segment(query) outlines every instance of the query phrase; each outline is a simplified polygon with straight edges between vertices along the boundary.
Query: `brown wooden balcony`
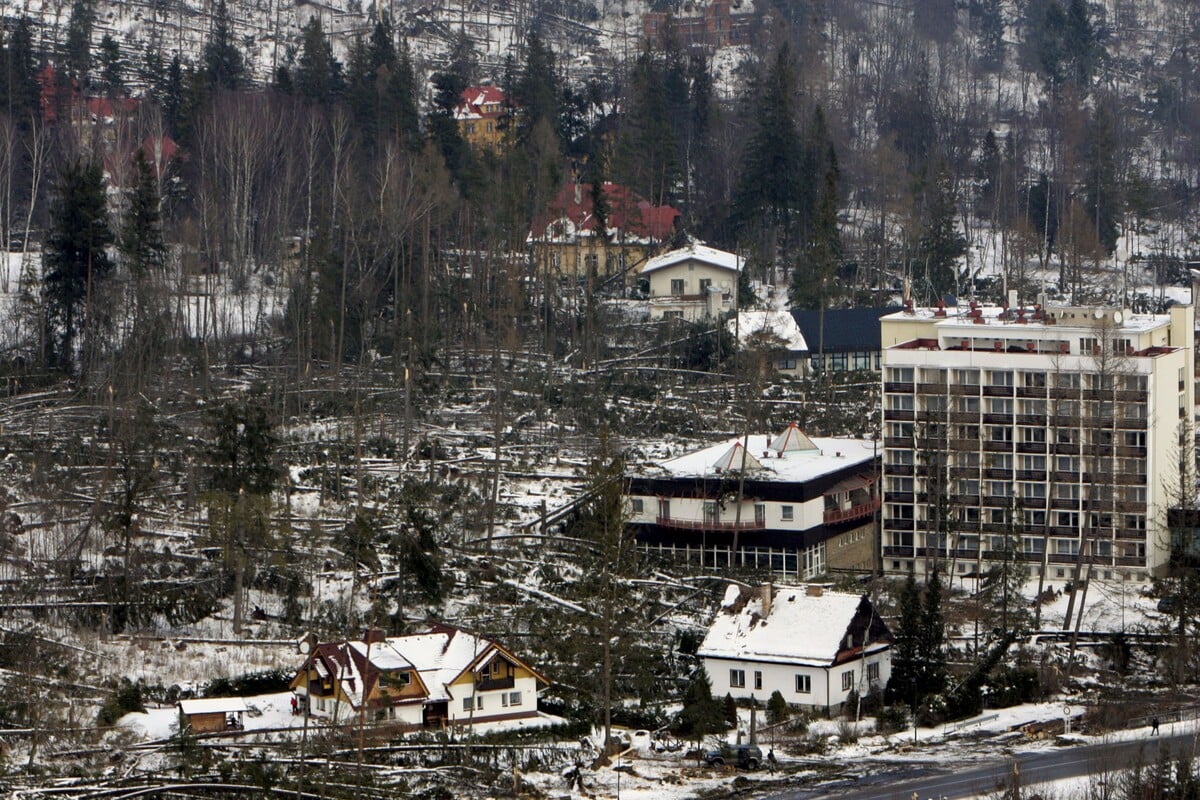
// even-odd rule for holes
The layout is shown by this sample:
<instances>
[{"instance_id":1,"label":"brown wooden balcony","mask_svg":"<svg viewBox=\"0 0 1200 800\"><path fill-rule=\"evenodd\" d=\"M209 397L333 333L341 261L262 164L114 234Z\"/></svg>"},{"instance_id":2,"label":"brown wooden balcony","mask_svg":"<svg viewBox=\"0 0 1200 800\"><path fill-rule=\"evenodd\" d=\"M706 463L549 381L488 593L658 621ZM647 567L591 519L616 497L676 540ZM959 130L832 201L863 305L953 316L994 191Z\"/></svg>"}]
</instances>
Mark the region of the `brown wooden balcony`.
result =
<instances>
[{"instance_id":1,"label":"brown wooden balcony","mask_svg":"<svg viewBox=\"0 0 1200 800\"><path fill-rule=\"evenodd\" d=\"M515 685L515 677L512 675L505 677L492 678L494 677L477 678L475 682L476 689L480 691L485 691L507 689L512 689Z\"/></svg>"},{"instance_id":2,"label":"brown wooden balcony","mask_svg":"<svg viewBox=\"0 0 1200 800\"><path fill-rule=\"evenodd\" d=\"M832 509L824 511L824 523L828 525L870 516L880 508L880 498L876 497L864 502L853 505L846 509Z\"/></svg>"}]
</instances>

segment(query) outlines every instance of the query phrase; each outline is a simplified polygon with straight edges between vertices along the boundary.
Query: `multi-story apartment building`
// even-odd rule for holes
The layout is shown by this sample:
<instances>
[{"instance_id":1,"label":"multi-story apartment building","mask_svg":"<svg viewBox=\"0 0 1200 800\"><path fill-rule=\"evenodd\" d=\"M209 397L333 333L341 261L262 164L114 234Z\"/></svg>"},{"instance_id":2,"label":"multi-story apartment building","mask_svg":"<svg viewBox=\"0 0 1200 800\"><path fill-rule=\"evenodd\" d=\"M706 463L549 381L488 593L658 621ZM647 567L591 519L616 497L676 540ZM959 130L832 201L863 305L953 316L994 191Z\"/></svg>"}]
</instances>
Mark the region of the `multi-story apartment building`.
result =
<instances>
[{"instance_id":1,"label":"multi-story apartment building","mask_svg":"<svg viewBox=\"0 0 1200 800\"><path fill-rule=\"evenodd\" d=\"M877 567L877 441L858 439L810 438L793 424L776 436L752 435L733 439L650 466L629 477L626 500L628 521L642 547L658 555L700 562L714 567L736 566L765 569L782 576L807 580L834 571L871 572Z\"/></svg>"},{"instance_id":2,"label":"multi-story apartment building","mask_svg":"<svg viewBox=\"0 0 1200 800\"><path fill-rule=\"evenodd\" d=\"M1166 514L1179 495L1179 462L1192 428L1194 313L1192 305L1172 307L1167 314L1147 315L1109 307L982 307L972 303L969 309L905 309L882 318L884 428L882 558L885 571L927 573L935 564L958 575L981 571L998 562L1016 558L1031 574L1070 580L1077 568L1097 577L1146 578L1166 564L1170 548Z\"/></svg>"}]
</instances>

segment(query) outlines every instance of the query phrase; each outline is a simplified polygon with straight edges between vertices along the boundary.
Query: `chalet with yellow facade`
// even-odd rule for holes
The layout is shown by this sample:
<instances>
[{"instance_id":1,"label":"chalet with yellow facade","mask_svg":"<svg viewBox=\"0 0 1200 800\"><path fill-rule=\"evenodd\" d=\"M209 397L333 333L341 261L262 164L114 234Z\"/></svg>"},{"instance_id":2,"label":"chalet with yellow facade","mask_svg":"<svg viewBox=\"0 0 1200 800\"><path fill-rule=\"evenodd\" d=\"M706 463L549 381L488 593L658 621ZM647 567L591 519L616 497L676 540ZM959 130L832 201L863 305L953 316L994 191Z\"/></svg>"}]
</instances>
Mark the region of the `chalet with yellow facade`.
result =
<instances>
[{"instance_id":1,"label":"chalet with yellow facade","mask_svg":"<svg viewBox=\"0 0 1200 800\"><path fill-rule=\"evenodd\" d=\"M502 149L507 111L507 104L505 94L495 86L470 86L463 90L459 104L454 108L454 115L461 136L473 147L497 152Z\"/></svg>"},{"instance_id":2,"label":"chalet with yellow facade","mask_svg":"<svg viewBox=\"0 0 1200 800\"><path fill-rule=\"evenodd\" d=\"M439 624L422 633L387 638L379 629L368 630L361 641L321 643L314 647L290 684L301 711L334 724L358 719L395 724L411 730L537 719L537 695L549 683L540 673L500 644L450 626Z\"/></svg>"},{"instance_id":3,"label":"chalet with yellow facade","mask_svg":"<svg viewBox=\"0 0 1200 800\"><path fill-rule=\"evenodd\" d=\"M605 213L597 214L593 184L572 182L565 185L547 207L534 220L527 240L534 266L539 275L552 275L564 280L591 281L613 279L633 272L673 236L680 212L669 205L655 206L623 185L603 182L599 193Z\"/></svg>"}]
</instances>

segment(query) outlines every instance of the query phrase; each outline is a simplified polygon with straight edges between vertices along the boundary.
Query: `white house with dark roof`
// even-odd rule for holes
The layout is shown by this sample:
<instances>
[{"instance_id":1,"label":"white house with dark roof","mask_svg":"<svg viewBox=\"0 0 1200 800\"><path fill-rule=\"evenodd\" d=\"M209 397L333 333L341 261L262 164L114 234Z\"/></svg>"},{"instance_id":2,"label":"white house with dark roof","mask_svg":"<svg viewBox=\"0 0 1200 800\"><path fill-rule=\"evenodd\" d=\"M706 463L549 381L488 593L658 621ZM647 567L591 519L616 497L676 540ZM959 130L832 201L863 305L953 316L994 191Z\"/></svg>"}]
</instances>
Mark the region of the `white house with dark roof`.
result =
<instances>
[{"instance_id":1,"label":"white house with dark roof","mask_svg":"<svg viewBox=\"0 0 1200 800\"><path fill-rule=\"evenodd\" d=\"M334 723L366 717L367 721L392 723L408 729L466 726L487 722L515 722L538 718L537 696L548 680L519 657L495 641L446 625L434 625L426 632L386 638L379 629L368 630L363 639L317 644L290 683L304 712Z\"/></svg>"},{"instance_id":2,"label":"white house with dark roof","mask_svg":"<svg viewBox=\"0 0 1200 800\"><path fill-rule=\"evenodd\" d=\"M627 519L642 547L661 556L694 561L716 567L735 565L768 569L784 578L811 580L832 570L870 572L877 564L875 520L879 505L877 486L878 443L864 439L809 437L793 423L778 434L737 437L644 467L629 476L626 500Z\"/></svg>"},{"instance_id":3,"label":"white house with dark roof","mask_svg":"<svg viewBox=\"0 0 1200 800\"><path fill-rule=\"evenodd\" d=\"M649 281L650 315L652 319L671 318L693 321L716 317L735 308L738 277L745 260L736 254L709 247L694 241L686 247L676 249L650 259L641 269L641 275Z\"/></svg>"},{"instance_id":4,"label":"white house with dark roof","mask_svg":"<svg viewBox=\"0 0 1200 800\"><path fill-rule=\"evenodd\" d=\"M838 712L854 694L861 698L884 689L891 674L891 633L866 596L832 591L818 585L792 586L765 584L756 588L728 587L722 604L697 653L709 677L715 697L731 694L735 699L754 699L765 703L775 690L791 705L830 714Z\"/></svg>"},{"instance_id":5,"label":"white house with dark roof","mask_svg":"<svg viewBox=\"0 0 1200 800\"><path fill-rule=\"evenodd\" d=\"M809 374L809 347L804 335L792 312L784 310L751 310L740 312L726 323L728 332L736 337L739 347L746 348L763 348L771 353L773 365L779 373L792 376L804 376Z\"/></svg>"}]
</instances>

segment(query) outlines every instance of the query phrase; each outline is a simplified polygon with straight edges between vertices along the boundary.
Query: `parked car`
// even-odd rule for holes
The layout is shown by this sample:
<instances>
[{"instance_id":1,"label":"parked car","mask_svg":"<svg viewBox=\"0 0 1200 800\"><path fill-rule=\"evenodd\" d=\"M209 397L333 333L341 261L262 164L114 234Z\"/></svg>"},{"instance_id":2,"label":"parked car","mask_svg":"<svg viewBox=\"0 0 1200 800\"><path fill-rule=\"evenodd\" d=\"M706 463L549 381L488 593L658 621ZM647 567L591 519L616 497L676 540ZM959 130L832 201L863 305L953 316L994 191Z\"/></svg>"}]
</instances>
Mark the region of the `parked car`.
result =
<instances>
[{"instance_id":1,"label":"parked car","mask_svg":"<svg viewBox=\"0 0 1200 800\"><path fill-rule=\"evenodd\" d=\"M704 754L704 762L711 766L719 766L728 763L732 764L739 768L753 770L758 768L763 763L763 755L761 749L754 745L736 745L708 751Z\"/></svg>"}]
</instances>

